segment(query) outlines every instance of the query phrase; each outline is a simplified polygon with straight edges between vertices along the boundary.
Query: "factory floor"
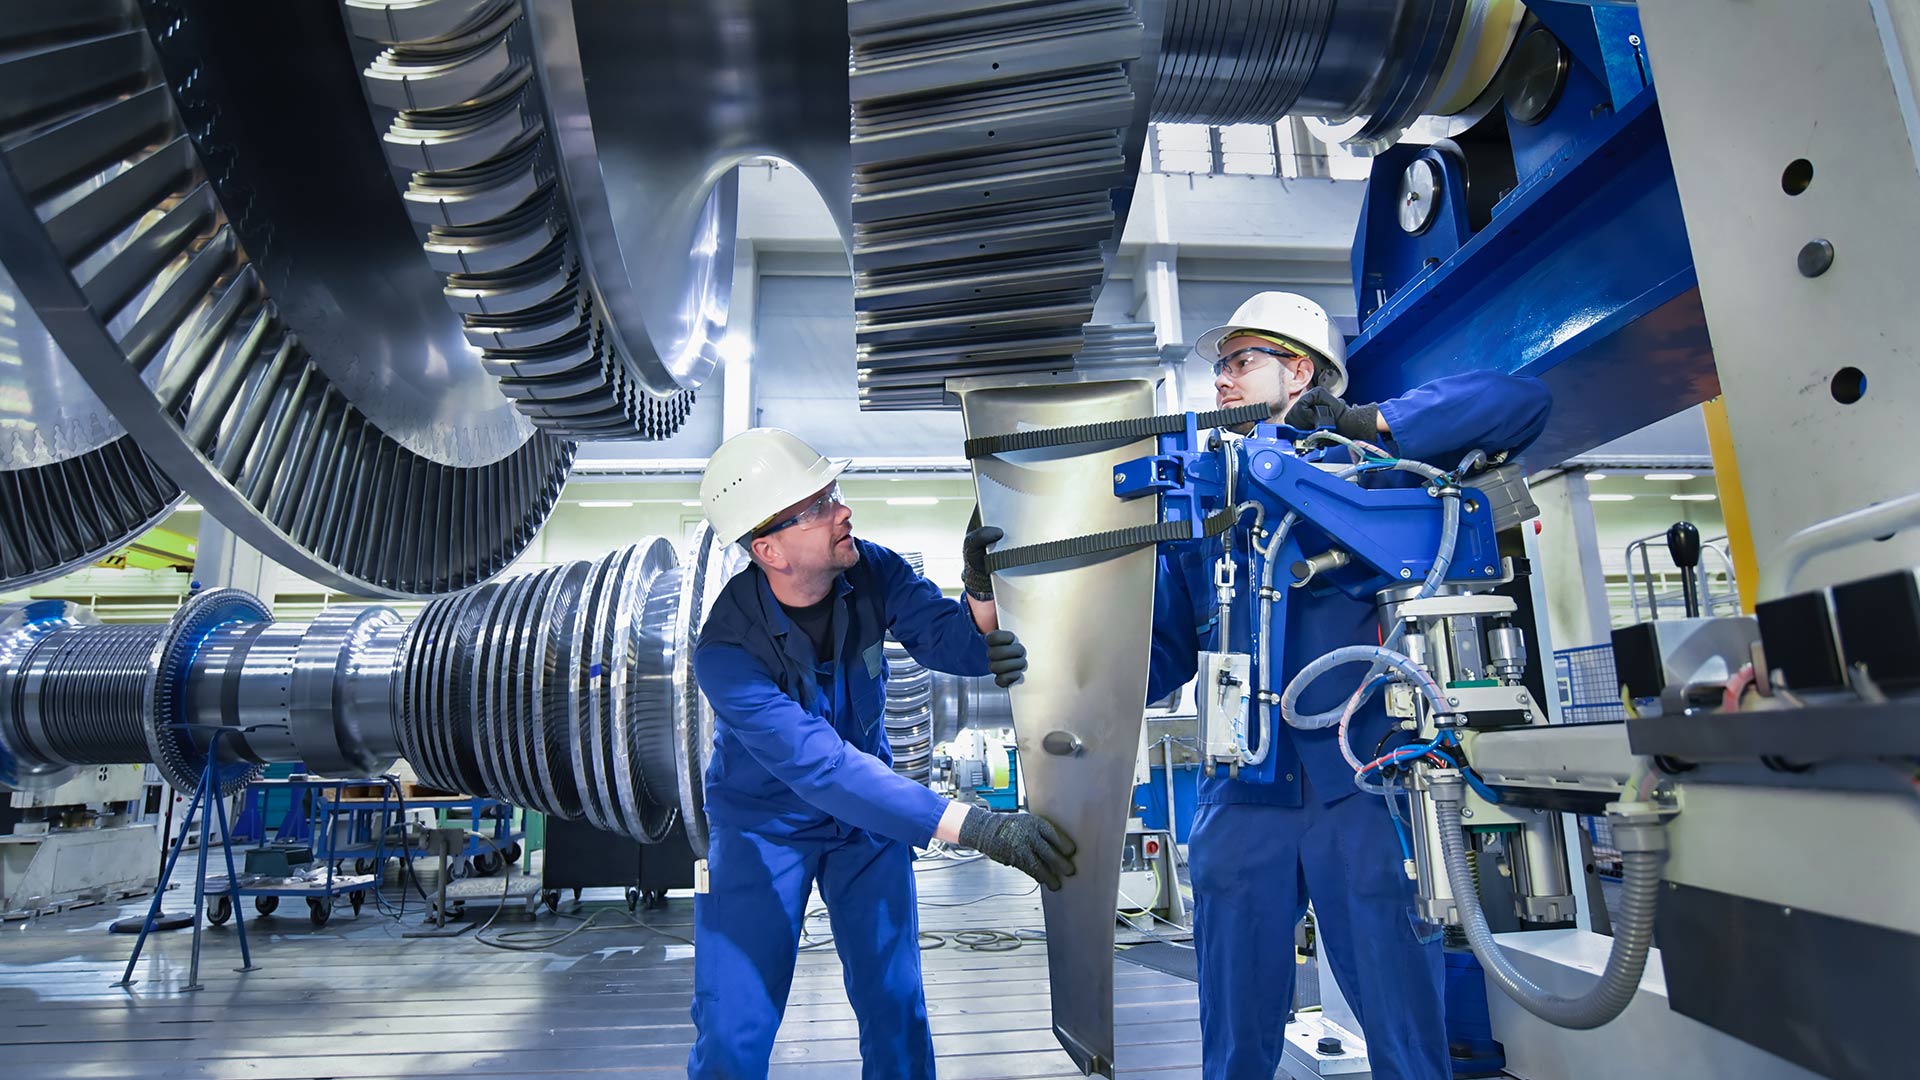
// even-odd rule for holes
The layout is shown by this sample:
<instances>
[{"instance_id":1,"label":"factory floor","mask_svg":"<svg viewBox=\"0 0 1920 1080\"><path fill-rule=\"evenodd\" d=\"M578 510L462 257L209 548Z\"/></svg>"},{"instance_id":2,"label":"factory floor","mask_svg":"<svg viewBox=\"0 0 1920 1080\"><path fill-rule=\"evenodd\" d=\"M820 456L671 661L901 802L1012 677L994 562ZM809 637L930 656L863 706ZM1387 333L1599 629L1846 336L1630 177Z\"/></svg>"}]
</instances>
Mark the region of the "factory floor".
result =
<instances>
[{"instance_id":1,"label":"factory floor","mask_svg":"<svg viewBox=\"0 0 1920 1080\"><path fill-rule=\"evenodd\" d=\"M251 1080L682 1075L693 1031L688 1017L692 972L691 898L675 894L665 910L641 913L653 929L633 925L620 902L594 919L599 928L532 952L504 951L465 936L408 940L401 933L419 922L420 901L411 897L404 925L368 904L357 918L343 902L323 929L311 926L303 902L284 902L276 916L254 920L251 900L245 909L256 971L241 975L234 923L209 929L203 941L202 991L186 993L191 931L160 933L151 938L130 990L115 989L134 939L106 931L120 914L144 914L146 901L89 907L0 926L0 1075L12 1080L55 1078L247 1078ZM965 929L1037 930L1042 924L1038 894L1026 877L992 863L924 860L918 872L923 930L941 935L942 946L924 952L926 992L943 1080L1028 1080L1079 1075L1051 1034L1045 943L1028 938L1002 952L968 950L948 935ZM1198 1076L1197 996L1192 981L1116 959L1116 1022L1120 1075L1168 1080ZM830 943L803 951L771 1075L796 1080L858 1076L856 1029ZM486 935L560 932L581 925L578 917L527 919L520 904L507 909ZM810 940L827 936L825 919L809 921ZM174 893L167 909L184 911L192 900Z\"/></svg>"}]
</instances>

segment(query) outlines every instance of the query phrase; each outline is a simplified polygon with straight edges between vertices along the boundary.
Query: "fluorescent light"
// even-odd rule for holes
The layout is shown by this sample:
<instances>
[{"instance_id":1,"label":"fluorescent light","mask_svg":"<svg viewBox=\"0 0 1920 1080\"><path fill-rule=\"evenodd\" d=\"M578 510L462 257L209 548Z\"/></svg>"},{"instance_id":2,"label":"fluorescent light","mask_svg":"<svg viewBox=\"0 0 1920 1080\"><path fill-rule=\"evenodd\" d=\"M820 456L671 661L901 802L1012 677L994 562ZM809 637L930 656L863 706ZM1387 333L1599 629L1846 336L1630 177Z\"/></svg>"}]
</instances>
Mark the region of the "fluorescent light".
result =
<instances>
[{"instance_id":1,"label":"fluorescent light","mask_svg":"<svg viewBox=\"0 0 1920 1080\"><path fill-rule=\"evenodd\" d=\"M1609 474L1603 471L1589 471L1585 474L1587 479L1592 480L1597 480L1606 479Z\"/></svg>"},{"instance_id":2,"label":"fluorescent light","mask_svg":"<svg viewBox=\"0 0 1920 1080\"><path fill-rule=\"evenodd\" d=\"M176 512L203 512L204 508L202 505L191 501L187 501L180 504L176 507Z\"/></svg>"},{"instance_id":3,"label":"fluorescent light","mask_svg":"<svg viewBox=\"0 0 1920 1080\"><path fill-rule=\"evenodd\" d=\"M702 505L699 500L682 500L680 504L684 507L692 507L696 508Z\"/></svg>"},{"instance_id":4,"label":"fluorescent light","mask_svg":"<svg viewBox=\"0 0 1920 1080\"><path fill-rule=\"evenodd\" d=\"M1614 493L1590 493L1588 497L1590 501L1613 502L1623 502L1633 500L1634 496L1630 494Z\"/></svg>"},{"instance_id":5,"label":"fluorescent light","mask_svg":"<svg viewBox=\"0 0 1920 1080\"><path fill-rule=\"evenodd\" d=\"M931 506L939 503L940 499L936 497L895 497L884 500L888 506Z\"/></svg>"},{"instance_id":6,"label":"fluorescent light","mask_svg":"<svg viewBox=\"0 0 1920 1080\"><path fill-rule=\"evenodd\" d=\"M633 501L621 500L583 500L577 504L583 508L630 508L635 505Z\"/></svg>"},{"instance_id":7,"label":"fluorescent light","mask_svg":"<svg viewBox=\"0 0 1920 1080\"><path fill-rule=\"evenodd\" d=\"M1711 493L1682 493L1669 495L1669 499L1673 501L1694 502L1707 502L1716 501L1718 495Z\"/></svg>"},{"instance_id":8,"label":"fluorescent light","mask_svg":"<svg viewBox=\"0 0 1920 1080\"><path fill-rule=\"evenodd\" d=\"M1658 473L1645 473L1643 479L1651 481L1683 481L1695 479L1696 474L1688 472L1662 472Z\"/></svg>"}]
</instances>

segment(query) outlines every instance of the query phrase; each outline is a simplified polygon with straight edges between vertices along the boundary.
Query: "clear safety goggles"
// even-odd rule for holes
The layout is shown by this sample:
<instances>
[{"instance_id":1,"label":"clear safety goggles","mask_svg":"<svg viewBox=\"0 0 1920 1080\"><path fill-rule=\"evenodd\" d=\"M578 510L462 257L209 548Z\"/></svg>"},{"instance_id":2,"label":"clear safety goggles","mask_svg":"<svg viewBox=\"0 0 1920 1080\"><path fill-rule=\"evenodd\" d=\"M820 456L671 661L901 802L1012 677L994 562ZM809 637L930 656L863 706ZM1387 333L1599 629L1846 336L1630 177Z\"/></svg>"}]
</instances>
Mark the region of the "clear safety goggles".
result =
<instances>
[{"instance_id":1,"label":"clear safety goggles","mask_svg":"<svg viewBox=\"0 0 1920 1080\"><path fill-rule=\"evenodd\" d=\"M1237 379L1250 370L1263 366L1269 358L1280 361L1302 358L1301 354L1290 352L1277 347L1265 346L1247 346L1222 356L1213 363L1212 370L1216 379L1224 374Z\"/></svg>"},{"instance_id":2,"label":"clear safety goggles","mask_svg":"<svg viewBox=\"0 0 1920 1080\"><path fill-rule=\"evenodd\" d=\"M790 528L811 529L831 516L834 510L845 505L839 484L836 482L828 487L798 512L782 520L770 524L756 531L754 536L763 537Z\"/></svg>"}]
</instances>

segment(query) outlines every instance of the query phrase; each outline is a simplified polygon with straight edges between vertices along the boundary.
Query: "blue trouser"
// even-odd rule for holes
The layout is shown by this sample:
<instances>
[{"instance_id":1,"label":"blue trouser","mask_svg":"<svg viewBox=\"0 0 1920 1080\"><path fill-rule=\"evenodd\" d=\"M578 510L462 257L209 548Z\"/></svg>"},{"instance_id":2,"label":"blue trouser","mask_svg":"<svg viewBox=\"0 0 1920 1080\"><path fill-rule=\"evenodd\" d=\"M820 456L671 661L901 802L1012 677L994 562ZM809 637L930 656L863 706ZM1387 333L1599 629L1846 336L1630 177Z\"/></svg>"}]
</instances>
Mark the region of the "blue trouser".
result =
<instances>
[{"instance_id":1,"label":"blue trouser","mask_svg":"<svg viewBox=\"0 0 1920 1080\"><path fill-rule=\"evenodd\" d=\"M1282 1058L1285 1026L1294 996L1295 928L1312 898L1321 950L1362 1027L1375 1080L1448 1080L1452 1074L1443 1021L1443 953L1439 942L1421 943L1409 918L1415 891L1403 872L1401 852L1384 799L1357 793L1326 806L1309 790L1302 808L1240 803L1200 805L1191 830L1190 859L1203 1043L1203 1075L1209 1080L1272 1080Z\"/></svg>"},{"instance_id":2,"label":"blue trouser","mask_svg":"<svg viewBox=\"0 0 1920 1080\"><path fill-rule=\"evenodd\" d=\"M846 992L857 1017L864 1078L934 1078L934 1055L922 984L912 852L908 846L858 829L843 837L799 841L714 825L710 828L709 892L695 897L695 991L691 1014L697 1031L687 1070L693 1080L743 1080L764 1078L790 989L808 901L816 879L827 905Z\"/></svg>"}]
</instances>

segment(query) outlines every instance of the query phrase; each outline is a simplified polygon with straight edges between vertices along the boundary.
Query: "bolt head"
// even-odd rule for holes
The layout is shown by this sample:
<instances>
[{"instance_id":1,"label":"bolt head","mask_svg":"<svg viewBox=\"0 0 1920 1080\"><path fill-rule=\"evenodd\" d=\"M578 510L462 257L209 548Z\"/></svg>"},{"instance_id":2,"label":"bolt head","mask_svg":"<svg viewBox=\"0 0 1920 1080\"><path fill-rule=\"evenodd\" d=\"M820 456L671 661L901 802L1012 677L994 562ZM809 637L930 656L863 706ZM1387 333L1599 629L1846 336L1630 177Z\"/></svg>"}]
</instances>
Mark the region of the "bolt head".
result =
<instances>
[{"instance_id":1,"label":"bolt head","mask_svg":"<svg viewBox=\"0 0 1920 1080\"><path fill-rule=\"evenodd\" d=\"M1123 474L1117 473L1113 475L1113 482L1117 485L1124 482L1124 478Z\"/></svg>"},{"instance_id":2,"label":"bolt head","mask_svg":"<svg viewBox=\"0 0 1920 1080\"><path fill-rule=\"evenodd\" d=\"M1630 46L1638 47L1642 44L1642 40L1640 36L1636 34L1629 35L1627 40Z\"/></svg>"},{"instance_id":3,"label":"bolt head","mask_svg":"<svg viewBox=\"0 0 1920 1080\"><path fill-rule=\"evenodd\" d=\"M1823 275L1832 266L1835 256L1835 247L1829 240L1817 238L1806 243L1800 250L1797 257L1797 267L1803 276L1813 278Z\"/></svg>"},{"instance_id":4,"label":"bolt head","mask_svg":"<svg viewBox=\"0 0 1920 1080\"><path fill-rule=\"evenodd\" d=\"M1471 819L1474 815L1472 808L1464 808L1462 811L1462 817Z\"/></svg>"},{"instance_id":5,"label":"bolt head","mask_svg":"<svg viewBox=\"0 0 1920 1080\"><path fill-rule=\"evenodd\" d=\"M1403 567L1400 571L1401 578L1408 579L1412 577L1412 572L1410 568Z\"/></svg>"}]
</instances>

